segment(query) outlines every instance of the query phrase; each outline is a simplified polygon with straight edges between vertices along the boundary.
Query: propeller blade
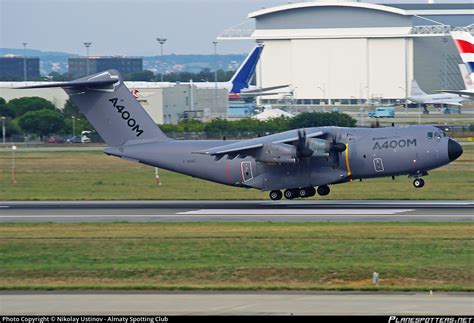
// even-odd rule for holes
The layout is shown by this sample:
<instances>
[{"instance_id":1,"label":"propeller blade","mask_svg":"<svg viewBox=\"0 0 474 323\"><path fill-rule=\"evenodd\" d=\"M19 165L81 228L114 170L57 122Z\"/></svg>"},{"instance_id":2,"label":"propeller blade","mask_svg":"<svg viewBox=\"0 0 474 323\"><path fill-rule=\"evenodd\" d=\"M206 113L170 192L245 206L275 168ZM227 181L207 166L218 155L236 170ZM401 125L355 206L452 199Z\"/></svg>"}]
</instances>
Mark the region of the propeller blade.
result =
<instances>
[{"instance_id":1,"label":"propeller blade","mask_svg":"<svg viewBox=\"0 0 474 323\"><path fill-rule=\"evenodd\" d=\"M307 147L307 141L306 132L303 128L303 130L298 130L298 140L296 146L297 159L298 158L307 158L312 156L313 152L312 150Z\"/></svg>"},{"instance_id":2,"label":"propeller blade","mask_svg":"<svg viewBox=\"0 0 474 323\"><path fill-rule=\"evenodd\" d=\"M346 150L346 146L344 143L338 142L339 140L338 136L336 135L332 137L332 142L330 147L333 163L337 169L340 165L340 153L344 152Z\"/></svg>"}]
</instances>

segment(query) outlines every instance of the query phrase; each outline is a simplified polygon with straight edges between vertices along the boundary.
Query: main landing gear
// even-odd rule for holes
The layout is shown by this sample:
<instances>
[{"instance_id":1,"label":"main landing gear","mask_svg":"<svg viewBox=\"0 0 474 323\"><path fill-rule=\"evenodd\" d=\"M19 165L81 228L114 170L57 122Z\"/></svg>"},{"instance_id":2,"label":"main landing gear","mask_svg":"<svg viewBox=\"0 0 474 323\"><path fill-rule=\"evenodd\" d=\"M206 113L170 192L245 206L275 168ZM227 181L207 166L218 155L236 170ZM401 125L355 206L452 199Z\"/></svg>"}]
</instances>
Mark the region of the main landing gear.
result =
<instances>
[{"instance_id":1,"label":"main landing gear","mask_svg":"<svg viewBox=\"0 0 474 323\"><path fill-rule=\"evenodd\" d=\"M325 196L329 194L330 193L330 189L329 186L325 185L323 185L318 187L317 192L320 196Z\"/></svg>"},{"instance_id":2,"label":"main landing gear","mask_svg":"<svg viewBox=\"0 0 474 323\"><path fill-rule=\"evenodd\" d=\"M317 190L313 187L298 188L285 190L283 193L279 190L274 190L269 193L270 200L280 200L283 196L287 199L304 198L313 197L317 192L320 196L324 196L329 194L330 190L329 186L325 185L321 185L323 186L319 186Z\"/></svg>"},{"instance_id":3,"label":"main landing gear","mask_svg":"<svg viewBox=\"0 0 474 323\"><path fill-rule=\"evenodd\" d=\"M415 178L413 182L413 186L416 188L422 188L425 184L424 180L421 178Z\"/></svg>"}]
</instances>

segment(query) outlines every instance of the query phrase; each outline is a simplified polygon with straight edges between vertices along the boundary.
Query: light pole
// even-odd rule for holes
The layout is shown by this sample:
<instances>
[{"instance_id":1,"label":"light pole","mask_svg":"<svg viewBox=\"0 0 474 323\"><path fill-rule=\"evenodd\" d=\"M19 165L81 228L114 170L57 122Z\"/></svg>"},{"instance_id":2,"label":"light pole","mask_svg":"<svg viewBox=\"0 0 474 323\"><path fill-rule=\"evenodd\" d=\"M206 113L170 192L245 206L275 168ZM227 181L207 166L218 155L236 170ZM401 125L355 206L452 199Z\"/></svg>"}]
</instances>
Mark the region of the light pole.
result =
<instances>
[{"instance_id":1,"label":"light pole","mask_svg":"<svg viewBox=\"0 0 474 323\"><path fill-rule=\"evenodd\" d=\"M92 44L92 42L85 42L83 43L86 48L86 75L89 75L90 72L89 67L89 49Z\"/></svg>"},{"instance_id":2,"label":"light pole","mask_svg":"<svg viewBox=\"0 0 474 323\"><path fill-rule=\"evenodd\" d=\"M447 62L446 43L448 42L448 38L446 37L442 37L442 42L444 43L443 48L443 61L444 59L443 66L443 88L446 89L448 88L448 79Z\"/></svg>"},{"instance_id":3,"label":"light pole","mask_svg":"<svg viewBox=\"0 0 474 323\"><path fill-rule=\"evenodd\" d=\"M418 123L420 126L421 122L421 113L422 115L421 109L421 105L423 104L419 103L418 104Z\"/></svg>"},{"instance_id":4,"label":"light pole","mask_svg":"<svg viewBox=\"0 0 474 323\"><path fill-rule=\"evenodd\" d=\"M360 98L360 103L362 106L364 99L364 95L363 93L366 88L368 91L368 85L364 86L363 87L361 82L359 85L360 93L359 92Z\"/></svg>"},{"instance_id":5,"label":"light pole","mask_svg":"<svg viewBox=\"0 0 474 323\"><path fill-rule=\"evenodd\" d=\"M325 86L323 83L323 87L317 86L317 88L321 90L323 94L323 99L326 100L326 93Z\"/></svg>"},{"instance_id":6,"label":"light pole","mask_svg":"<svg viewBox=\"0 0 474 323\"><path fill-rule=\"evenodd\" d=\"M24 42L22 43L23 47L23 62L24 76L24 80L26 83L27 79L27 71L26 54L26 47L28 43L26 42Z\"/></svg>"},{"instance_id":7,"label":"light pole","mask_svg":"<svg viewBox=\"0 0 474 323\"><path fill-rule=\"evenodd\" d=\"M214 76L215 86L217 90L217 47L218 41L213 41L214 49L214 61L215 67Z\"/></svg>"},{"instance_id":8,"label":"light pole","mask_svg":"<svg viewBox=\"0 0 474 323\"><path fill-rule=\"evenodd\" d=\"M155 39L159 42L160 46L160 57L162 64L163 62L163 47L165 43L168 40L165 38L161 38L159 37ZM163 74L165 73L161 72L161 82L163 82Z\"/></svg>"},{"instance_id":9,"label":"light pole","mask_svg":"<svg viewBox=\"0 0 474 323\"><path fill-rule=\"evenodd\" d=\"M218 41L213 41L214 49L214 63L215 67L214 74L215 92L215 107L217 107L217 70L217 47Z\"/></svg>"},{"instance_id":10,"label":"light pole","mask_svg":"<svg viewBox=\"0 0 474 323\"><path fill-rule=\"evenodd\" d=\"M399 88L405 92L405 101L404 99L405 103L404 102L405 109L405 113L408 114L408 94L406 88L405 88L401 86L397 87Z\"/></svg>"},{"instance_id":11,"label":"light pole","mask_svg":"<svg viewBox=\"0 0 474 323\"><path fill-rule=\"evenodd\" d=\"M3 145L5 148L6 142L6 136L5 119L7 119L3 116L1 117L2 121L2 133Z\"/></svg>"},{"instance_id":12,"label":"light pole","mask_svg":"<svg viewBox=\"0 0 474 323\"><path fill-rule=\"evenodd\" d=\"M16 179L15 168L15 152L17 148L14 144L12 147L12 184L16 184L17 183Z\"/></svg>"},{"instance_id":13,"label":"light pole","mask_svg":"<svg viewBox=\"0 0 474 323\"><path fill-rule=\"evenodd\" d=\"M164 45L167 40L166 38L161 38L159 37L155 39L159 42L160 46L160 57L162 64L163 62L163 49ZM155 179L158 186L161 186L162 184L159 175L159 170L156 166L155 168ZM161 75L160 80L162 83L163 81L164 74L163 71L159 74ZM171 123L171 120L170 121Z\"/></svg>"},{"instance_id":14,"label":"light pole","mask_svg":"<svg viewBox=\"0 0 474 323\"><path fill-rule=\"evenodd\" d=\"M75 137L75 118L76 120L75 116L72 116L72 120L73 130L73 137Z\"/></svg>"}]
</instances>

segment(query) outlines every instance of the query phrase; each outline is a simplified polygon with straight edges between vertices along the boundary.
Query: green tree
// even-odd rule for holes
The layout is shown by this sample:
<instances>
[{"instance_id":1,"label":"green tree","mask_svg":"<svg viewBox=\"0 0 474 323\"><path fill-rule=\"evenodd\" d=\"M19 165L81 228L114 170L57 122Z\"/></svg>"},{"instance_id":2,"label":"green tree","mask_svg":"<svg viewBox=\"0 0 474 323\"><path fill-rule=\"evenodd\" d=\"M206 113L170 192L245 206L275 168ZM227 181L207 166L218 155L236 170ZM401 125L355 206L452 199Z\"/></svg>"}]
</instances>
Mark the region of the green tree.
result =
<instances>
[{"instance_id":1,"label":"green tree","mask_svg":"<svg viewBox=\"0 0 474 323\"><path fill-rule=\"evenodd\" d=\"M46 109L35 111L30 111L18 118L18 124L22 130L26 133L32 134L36 134L40 136L45 136L57 133L61 133L64 131L66 124L63 116L60 112L52 110Z\"/></svg>"},{"instance_id":2,"label":"green tree","mask_svg":"<svg viewBox=\"0 0 474 323\"><path fill-rule=\"evenodd\" d=\"M230 81L235 72L236 71L231 70L225 71L221 69L217 71L217 81L220 82L225 82Z\"/></svg>"},{"instance_id":3,"label":"green tree","mask_svg":"<svg viewBox=\"0 0 474 323\"><path fill-rule=\"evenodd\" d=\"M219 119L214 119L207 123L205 127L205 130L208 135L212 137L220 137L224 135L226 135L233 134L232 123L231 125L232 122L222 119L217 118Z\"/></svg>"},{"instance_id":4,"label":"green tree","mask_svg":"<svg viewBox=\"0 0 474 323\"><path fill-rule=\"evenodd\" d=\"M144 71L128 74L124 76L124 79L128 81L145 81L149 82L151 81L155 81L155 76L153 72L148 70L144 70Z\"/></svg>"},{"instance_id":5,"label":"green tree","mask_svg":"<svg viewBox=\"0 0 474 323\"><path fill-rule=\"evenodd\" d=\"M43 98L37 97L23 97L21 98L13 99L8 102L9 107L13 109L17 118L23 115L28 112L43 110L57 111L57 109L53 103Z\"/></svg>"},{"instance_id":6,"label":"green tree","mask_svg":"<svg viewBox=\"0 0 474 323\"><path fill-rule=\"evenodd\" d=\"M215 77L214 72L207 68L203 68L200 72L196 73L188 72L176 72L172 73L164 74L164 81L169 82L189 82L191 79L195 82L214 82ZM217 70L217 82L224 82L229 81L232 77L235 71L229 70L229 71ZM162 74L157 74L155 78L156 80L160 80Z\"/></svg>"},{"instance_id":7,"label":"green tree","mask_svg":"<svg viewBox=\"0 0 474 323\"><path fill-rule=\"evenodd\" d=\"M348 127L354 127L356 123L356 120L350 116L344 113L332 112L329 113L325 112L305 112L296 116L290 120L288 125L289 129L295 129L309 127L333 126Z\"/></svg>"},{"instance_id":8,"label":"green tree","mask_svg":"<svg viewBox=\"0 0 474 323\"><path fill-rule=\"evenodd\" d=\"M163 125L159 125L160 129L164 132L169 134L175 132L179 132L178 130L178 126L173 124L161 124Z\"/></svg>"},{"instance_id":9,"label":"green tree","mask_svg":"<svg viewBox=\"0 0 474 323\"><path fill-rule=\"evenodd\" d=\"M0 99L0 117L13 118L15 117L15 112L7 103L1 96Z\"/></svg>"},{"instance_id":10,"label":"green tree","mask_svg":"<svg viewBox=\"0 0 474 323\"><path fill-rule=\"evenodd\" d=\"M280 117L276 118L272 118L264 122L264 128L266 132L273 133L282 132L288 130L289 130L289 123L291 119L287 117Z\"/></svg>"},{"instance_id":11,"label":"green tree","mask_svg":"<svg viewBox=\"0 0 474 323\"><path fill-rule=\"evenodd\" d=\"M177 131L180 132L200 132L204 131L205 127L204 123L198 120L192 119L188 119L190 120L183 120L178 123L177 127Z\"/></svg>"},{"instance_id":12,"label":"green tree","mask_svg":"<svg viewBox=\"0 0 474 323\"><path fill-rule=\"evenodd\" d=\"M78 118L82 115L77 107L77 106L74 105L70 99L67 99L67 100L64 105L62 112L62 113L64 116L69 118L73 116Z\"/></svg>"},{"instance_id":13,"label":"green tree","mask_svg":"<svg viewBox=\"0 0 474 323\"><path fill-rule=\"evenodd\" d=\"M65 122L66 126L65 133L73 133L73 126L76 134L80 134L81 131L94 130L93 127L75 105L68 99L65 104L63 108L62 113L65 118ZM76 118L73 125L73 121L72 117Z\"/></svg>"}]
</instances>

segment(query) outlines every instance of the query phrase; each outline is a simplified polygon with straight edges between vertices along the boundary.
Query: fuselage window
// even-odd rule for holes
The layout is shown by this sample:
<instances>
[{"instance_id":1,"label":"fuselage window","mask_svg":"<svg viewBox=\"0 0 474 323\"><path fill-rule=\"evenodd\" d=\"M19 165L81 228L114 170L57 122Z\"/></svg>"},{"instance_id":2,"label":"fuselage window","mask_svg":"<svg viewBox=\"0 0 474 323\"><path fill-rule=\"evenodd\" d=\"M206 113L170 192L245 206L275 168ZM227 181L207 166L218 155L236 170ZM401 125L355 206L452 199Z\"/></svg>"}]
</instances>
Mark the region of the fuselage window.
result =
<instances>
[{"instance_id":1,"label":"fuselage window","mask_svg":"<svg viewBox=\"0 0 474 323\"><path fill-rule=\"evenodd\" d=\"M433 133L432 132L428 132L427 134L427 138L429 139L433 139Z\"/></svg>"}]
</instances>

